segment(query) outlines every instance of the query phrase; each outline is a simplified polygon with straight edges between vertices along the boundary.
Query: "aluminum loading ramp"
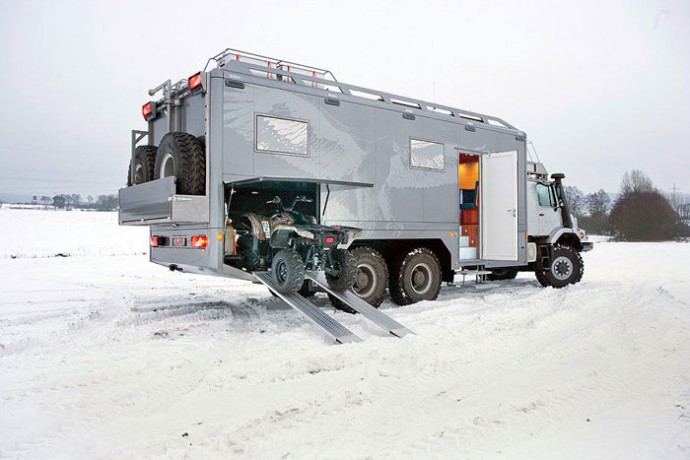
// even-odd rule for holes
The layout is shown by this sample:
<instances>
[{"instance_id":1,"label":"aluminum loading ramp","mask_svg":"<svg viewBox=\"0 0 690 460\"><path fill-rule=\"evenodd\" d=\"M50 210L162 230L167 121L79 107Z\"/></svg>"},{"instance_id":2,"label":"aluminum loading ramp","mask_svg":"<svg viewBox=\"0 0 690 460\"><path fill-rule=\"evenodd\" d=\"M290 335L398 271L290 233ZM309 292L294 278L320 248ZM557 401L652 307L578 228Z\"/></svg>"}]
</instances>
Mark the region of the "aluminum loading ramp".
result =
<instances>
[{"instance_id":1,"label":"aluminum loading ramp","mask_svg":"<svg viewBox=\"0 0 690 460\"><path fill-rule=\"evenodd\" d=\"M279 292L273 287L270 272L256 272L252 274L276 295L289 305L303 314L323 329L339 343L360 343L363 340L343 325L324 312L298 293L286 294ZM358 312L377 325L396 337L402 337L407 334L415 333L350 292L343 293L331 290L322 273L307 272L307 277L316 283L327 292Z\"/></svg>"},{"instance_id":2,"label":"aluminum loading ramp","mask_svg":"<svg viewBox=\"0 0 690 460\"><path fill-rule=\"evenodd\" d=\"M340 292L331 289L328 284L323 274L318 272L307 272L306 276L317 284L323 289L377 325L396 337L402 337L408 334L413 334L415 333L379 310L375 308L350 291Z\"/></svg>"},{"instance_id":3,"label":"aluminum loading ramp","mask_svg":"<svg viewBox=\"0 0 690 460\"><path fill-rule=\"evenodd\" d=\"M252 274L264 285L265 285L277 296L289 305L302 313L332 336L338 343L355 343L360 342L363 340L340 323L322 311L298 293L286 294L280 292L273 288L271 276L269 272L256 272Z\"/></svg>"}]
</instances>

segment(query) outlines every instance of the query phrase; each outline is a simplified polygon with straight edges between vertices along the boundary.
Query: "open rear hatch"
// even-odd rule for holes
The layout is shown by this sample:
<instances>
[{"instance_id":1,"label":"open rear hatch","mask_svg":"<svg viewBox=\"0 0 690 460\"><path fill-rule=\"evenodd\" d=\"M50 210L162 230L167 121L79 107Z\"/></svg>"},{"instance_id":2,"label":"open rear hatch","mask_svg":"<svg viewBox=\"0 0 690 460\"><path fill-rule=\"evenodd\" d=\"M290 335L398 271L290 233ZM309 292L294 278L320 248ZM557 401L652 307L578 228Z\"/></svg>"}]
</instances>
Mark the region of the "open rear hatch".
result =
<instances>
[{"instance_id":1,"label":"open rear hatch","mask_svg":"<svg viewBox=\"0 0 690 460\"><path fill-rule=\"evenodd\" d=\"M179 224L209 223L209 203L208 196L188 195L176 195L175 190L175 176L164 178L128 187L119 190L119 225L126 225Z\"/></svg>"}]
</instances>

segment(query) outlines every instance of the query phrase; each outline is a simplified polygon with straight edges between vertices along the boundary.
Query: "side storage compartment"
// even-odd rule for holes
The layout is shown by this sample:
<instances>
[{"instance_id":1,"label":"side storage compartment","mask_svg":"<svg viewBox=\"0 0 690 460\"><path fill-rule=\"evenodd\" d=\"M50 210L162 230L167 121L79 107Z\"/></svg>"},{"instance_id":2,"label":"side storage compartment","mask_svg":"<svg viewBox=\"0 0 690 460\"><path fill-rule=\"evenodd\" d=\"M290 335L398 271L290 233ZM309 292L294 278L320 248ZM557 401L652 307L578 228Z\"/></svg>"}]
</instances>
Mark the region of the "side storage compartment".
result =
<instances>
[{"instance_id":1,"label":"side storage compartment","mask_svg":"<svg viewBox=\"0 0 690 460\"><path fill-rule=\"evenodd\" d=\"M209 201L208 196L190 195L176 195L176 176L171 176L121 189L119 189L119 225L179 224L209 224Z\"/></svg>"}]
</instances>

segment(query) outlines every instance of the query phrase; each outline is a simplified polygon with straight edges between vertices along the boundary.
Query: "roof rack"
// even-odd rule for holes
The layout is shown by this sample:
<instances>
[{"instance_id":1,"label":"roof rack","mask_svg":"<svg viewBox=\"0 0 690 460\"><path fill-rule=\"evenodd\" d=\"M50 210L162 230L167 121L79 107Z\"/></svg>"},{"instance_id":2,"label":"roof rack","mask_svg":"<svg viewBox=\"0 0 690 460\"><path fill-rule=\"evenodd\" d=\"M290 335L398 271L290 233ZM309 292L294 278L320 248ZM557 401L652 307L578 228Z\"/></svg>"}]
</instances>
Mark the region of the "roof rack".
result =
<instances>
[{"instance_id":1,"label":"roof rack","mask_svg":"<svg viewBox=\"0 0 690 460\"><path fill-rule=\"evenodd\" d=\"M204 69L205 72L212 60L219 67L223 67L230 61L242 62L256 65L270 69L277 69L305 76L327 80L335 82L337 81L333 73L327 70L288 61L233 49L228 48L209 59ZM280 75L267 70L266 77L279 79Z\"/></svg>"},{"instance_id":2,"label":"roof rack","mask_svg":"<svg viewBox=\"0 0 690 460\"><path fill-rule=\"evenodd\" d=\"M382 92L338 82L332 72L327 70L228 48L209 59L204 69L205 72L213 60L218 68L225 68L251 75L310 87L327 91L400 106L412 113L416 110L457 118L469 125L479 123L520 132L516 127L497 117L475 112L450 107L426 101Z\"/></svg>"}]
</instances>

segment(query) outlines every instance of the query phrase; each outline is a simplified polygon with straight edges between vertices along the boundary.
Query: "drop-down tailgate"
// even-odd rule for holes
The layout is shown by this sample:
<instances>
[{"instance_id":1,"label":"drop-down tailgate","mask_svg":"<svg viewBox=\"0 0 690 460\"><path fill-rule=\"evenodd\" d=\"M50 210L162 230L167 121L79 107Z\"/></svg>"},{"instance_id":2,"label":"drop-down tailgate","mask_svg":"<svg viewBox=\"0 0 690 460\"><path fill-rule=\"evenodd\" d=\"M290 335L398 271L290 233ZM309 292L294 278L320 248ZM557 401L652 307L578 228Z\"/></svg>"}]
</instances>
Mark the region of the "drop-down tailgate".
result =
<instances>
[{"instance_id":1,"label":"drop-down tailgate","mask_svg":"<svg viewBox=\"0 0 690 460\"><path fill-rule=\"evenodd\" d=\"M119 190L119 225L183 224L201 224L209 222L209 203L208 196L186 195L176 195L175 190L175 176L165 178L127 187Z\"/></svg>"}]
</instances>

